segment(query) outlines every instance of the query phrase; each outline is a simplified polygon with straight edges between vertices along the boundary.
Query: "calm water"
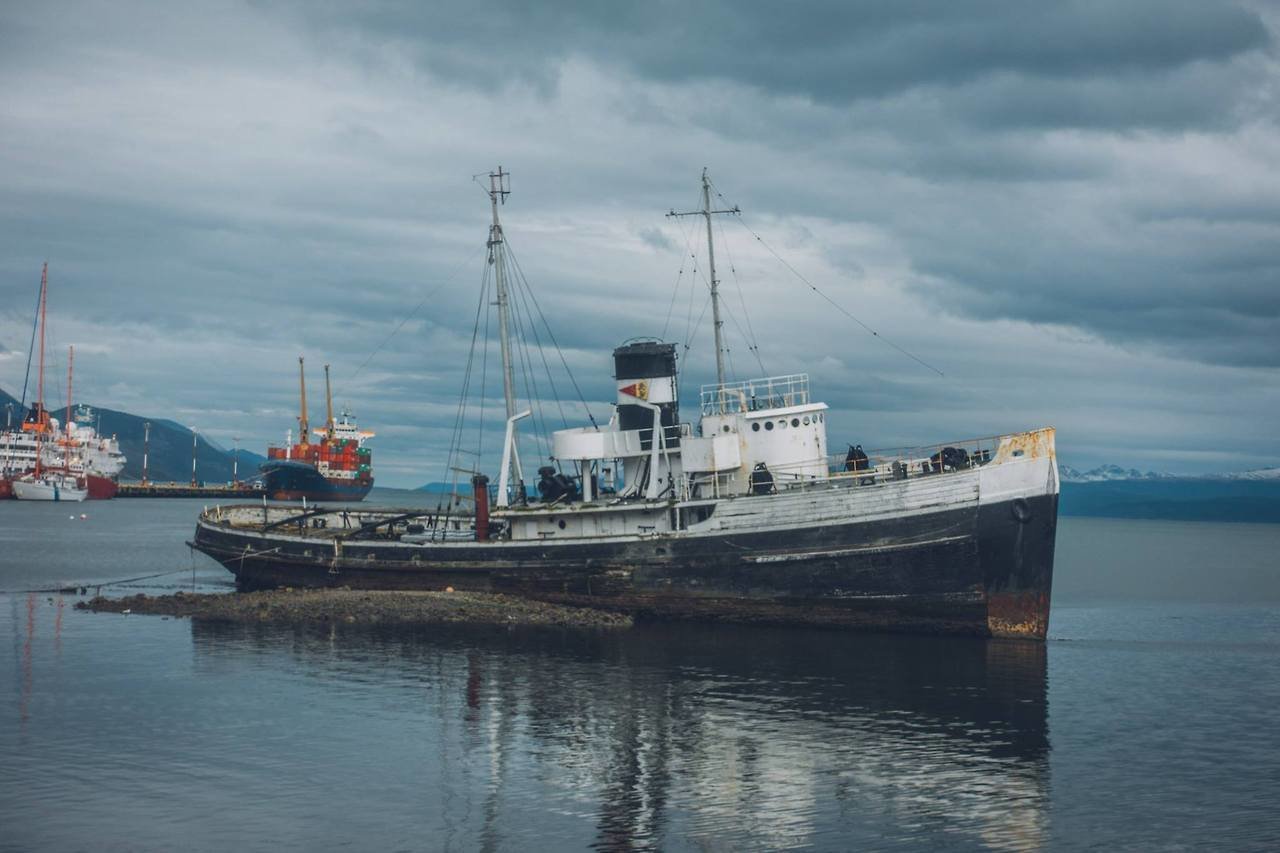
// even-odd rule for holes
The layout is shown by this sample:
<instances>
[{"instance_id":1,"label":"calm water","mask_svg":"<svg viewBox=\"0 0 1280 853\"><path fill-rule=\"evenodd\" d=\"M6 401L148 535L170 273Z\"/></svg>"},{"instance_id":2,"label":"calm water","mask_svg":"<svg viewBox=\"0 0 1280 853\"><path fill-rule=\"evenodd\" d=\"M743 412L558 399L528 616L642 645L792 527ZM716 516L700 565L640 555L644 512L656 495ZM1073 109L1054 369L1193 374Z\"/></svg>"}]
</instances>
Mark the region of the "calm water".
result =
<instances>
[{"instance_id":1,"label":"calm water","mask_svg":"<svg viewBox=\"0 0 1280 853\"><path fill-rule=\"evenodd\" d=\"M169 573L104 589L108 592L230 588L230 575L183 546L201 501L116 501L78 506L0 503L0 637L9 660L0 665L0 850L608 849L733 850L748 848L879 849L1276 849L1280 836L1280 612L1276 602L1280 527L1062 519L1051 643L1043 644L691 626L642 627L626 633L444 629L413 633L228 626L74 611L75 597L23 590Z\"/></svg>"}]
</instances>

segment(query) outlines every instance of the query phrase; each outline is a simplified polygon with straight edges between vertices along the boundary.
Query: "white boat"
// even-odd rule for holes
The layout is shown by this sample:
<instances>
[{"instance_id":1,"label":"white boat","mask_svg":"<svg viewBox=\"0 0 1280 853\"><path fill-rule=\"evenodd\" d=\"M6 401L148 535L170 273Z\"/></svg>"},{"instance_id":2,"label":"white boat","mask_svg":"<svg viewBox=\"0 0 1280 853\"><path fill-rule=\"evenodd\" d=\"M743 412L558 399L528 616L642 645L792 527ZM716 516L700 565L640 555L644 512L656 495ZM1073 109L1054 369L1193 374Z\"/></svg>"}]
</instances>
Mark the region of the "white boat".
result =
<instances>
[{"instance_id":1,"label":"white boat","mask_svg":"<svg viewBox=\"0 0 1280 853\"><path fill-rule=\"evenodd\" d=\"M21 500L81 502L87 498L89 490L74 477L66 474L46 472L38 476L31 475L11 481L14 497Z\"/></svg>"}]
</instances>

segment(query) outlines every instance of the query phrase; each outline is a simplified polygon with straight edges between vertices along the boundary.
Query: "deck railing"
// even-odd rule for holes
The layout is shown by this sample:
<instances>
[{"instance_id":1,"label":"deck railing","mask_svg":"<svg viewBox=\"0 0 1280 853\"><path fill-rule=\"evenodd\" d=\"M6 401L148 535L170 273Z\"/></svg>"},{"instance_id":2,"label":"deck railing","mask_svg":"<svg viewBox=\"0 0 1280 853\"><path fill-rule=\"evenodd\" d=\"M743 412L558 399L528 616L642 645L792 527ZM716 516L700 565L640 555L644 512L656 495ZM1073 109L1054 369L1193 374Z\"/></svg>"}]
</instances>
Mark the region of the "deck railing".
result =
<instances>
[{"instance_id":1,"label":"deck railing","mask_svg":"<svg viewBox=\"0 0 1280 853\"><path fill-rule=\"evenodd\" d=\"M701 389L701 411L704 416L789 407L809 404L809 379L806 373L753 379L729 383L703 385Z\"/></svg>"},{"instance_id":2,"label":"deck railing","mask_svg":"<svg viewBox=\"0 0 1280 853\"><path fill-rule=\"evenodd\" d=\"M851 459L848 451L828 456L828 468L832 478L851 478L880 480L889 479L905 479L979 467L991 461L999 446L1002 436L990 436L935 444L878 449L863 450L867 460Z\"/></svg>"}]
</instances>

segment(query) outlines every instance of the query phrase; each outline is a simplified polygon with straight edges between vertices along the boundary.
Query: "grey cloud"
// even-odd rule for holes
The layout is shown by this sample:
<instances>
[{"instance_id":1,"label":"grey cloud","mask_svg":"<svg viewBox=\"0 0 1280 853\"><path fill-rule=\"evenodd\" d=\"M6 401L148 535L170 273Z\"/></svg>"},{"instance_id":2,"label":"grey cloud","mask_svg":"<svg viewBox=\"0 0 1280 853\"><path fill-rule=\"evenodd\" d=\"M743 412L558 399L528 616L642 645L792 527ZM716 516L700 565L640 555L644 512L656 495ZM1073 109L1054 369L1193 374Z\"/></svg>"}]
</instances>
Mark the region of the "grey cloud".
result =
<instances>
[{"instance_id":1,"label":"grey cloud","mask_svg":"<svg viewBox=\"0 0 1280 853\"><path fill-rule=\"evenodd\" d=\"M23 349L41 259L51 260L58 336L103 344L111 355L84 359L86 395L149 415L178 412L226 442L237 433L258 449L293 424L297 354L306 354L314 384L324 361L334 364L335 391L376 431L380 469L408 484L438 477L467 358L489 209L469 175L502 162L518 175L505 215L509 236L589 401L612 398L609 351L622 338L661 331L688 234L661 214L697 205L696 173L703 164L749 224L818 285L894 341L948 372L940 380L834 313L732 222L722 222L731 354L738 375L757 372L742 336L736 285L740 278L767 371L808 370L833 409L832 439L888 444L1057 422L1086 465L1207 445L1227 434L1238 457L1275 462L1274 440L1256 432L1276 408L1277 272L1275 118L1266 108L1277 77L1272 38L1255 11L1232 4L1139 2L1055 5L830 4L799 13L787 5L396 5L271 7L234 2L178 12L153 4L83 7L73 15L32 5L0 11L0 92L0 336ZM688 404L712 374L707 323L681 361ZM500 405L489 359L486 447L496 447ZM685 341L689 272L667 337ZM12 385L20 369L6 359L0 384ZM706 296L703 283L691 293L695 318Z\"/></svg>"},{"instance_id":2,"label":"grey cloud","mask_svg":"<svg viewBox=\"0 0 1280 853\"><path fill-rule=\"evenodd\" d=\"M922 85L956 86L1001 72L1040 79L1163 73L1197 63L1222 63L1273 43L1258 13L1231 2L1138 0L1122 3L1088 0L1043 5L1001 0L956 5L927 2L717 3L586 4L542 3L516 6L494 0L453 5L386 2L357 8L335 3L317 17L308 5L305 13L321 33L347 33L353 26L401 48L433 73L497 87L515 77L553 86L560 63L568 56L584 55L605 64L631 68L647 78L677 82L711 78L734 81L769 92L798 95L833 104L895 95ZM1026 106L1045 121L1051 117L1039 103ZM1206 108L1204 104L1185 103L1195 117ZM1153 117L1166 122L1173 118L1154 109Z\"/></svg>"}]
</instances>

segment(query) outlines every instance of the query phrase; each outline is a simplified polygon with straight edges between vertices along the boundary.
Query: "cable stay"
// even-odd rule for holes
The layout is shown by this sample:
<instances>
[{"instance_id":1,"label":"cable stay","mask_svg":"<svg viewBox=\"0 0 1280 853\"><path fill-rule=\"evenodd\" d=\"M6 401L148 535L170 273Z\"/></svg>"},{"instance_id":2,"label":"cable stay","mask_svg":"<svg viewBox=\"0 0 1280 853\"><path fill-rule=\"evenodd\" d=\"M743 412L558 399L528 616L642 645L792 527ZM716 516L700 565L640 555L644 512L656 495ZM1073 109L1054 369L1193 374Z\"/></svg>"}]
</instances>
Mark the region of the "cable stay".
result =
<instances>
[{"instance_id":1,"label":"cable stay","mask_svg":"<svg viewBox=\"0 0 1280 853\"><path fill-rule=\"evenodd\" d=\"M820 289L797 270L777 252L739 216L738 221L756 240L764 248L790 272L813 292L845 316L852 320L867 332L915 362L942 377L947 376L944 372L881 334ZM728 204L717 188L716 195L723 203Z\"/></svg>"}]
</instances>

